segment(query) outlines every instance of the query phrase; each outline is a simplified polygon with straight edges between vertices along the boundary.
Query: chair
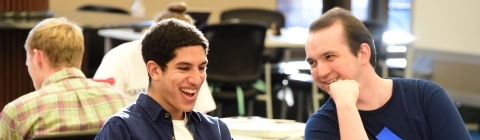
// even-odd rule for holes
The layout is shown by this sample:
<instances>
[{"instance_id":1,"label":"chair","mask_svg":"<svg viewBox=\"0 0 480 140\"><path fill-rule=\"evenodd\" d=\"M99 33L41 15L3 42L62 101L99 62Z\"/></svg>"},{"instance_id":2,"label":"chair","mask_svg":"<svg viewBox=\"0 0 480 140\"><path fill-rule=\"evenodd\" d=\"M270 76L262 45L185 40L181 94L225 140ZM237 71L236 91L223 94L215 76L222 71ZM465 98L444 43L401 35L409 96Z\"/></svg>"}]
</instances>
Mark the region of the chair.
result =
<instances>
[{"instance_id":1,"label":"chair","mask_svg":"<svg viewBox=\"0 0 480 140\"><path fill-rule=\"evenodd\" d=\"M238 19L243 20L241 19L263 21L269 23L269 25L273 23L275 23L278 29L285 27L285 18L283 14L277 11L273 11L264 9L246 8L241 8L237 9L233 9L227 10L222 12L220 16L220 20Z\"/></svg>"},{"instance_id":2,"label":"chair","mask_svg":"<svg viewBox=\"0 0 480 140\"><path fill-rule=\"evenodd\" d=\"M266 33L266 27L258 24L250 23L221 23L219 24L208 25L201 29L205 36L209 41L208 63L207 80L212 89L212 94L217 104L217 108L216 115L220 117L223 103L225 103L237 101L238 107L238 115L243 116L245 112L244 107L244 99L249 101L249 115L252 115L254 97L261 92L252 86L261 76L263 68L262 53L264 49L264 44Z\"/></svg>"},{"instance_id":3,"label":"chair","mask_svg":"<svg viewBox=\"0 0 480 140\"><path fill-rule=\"evenodd\" d=\"M86 11L103 12L119 14L124 14L129 15L131 14L127 11L123 9L109 6L95 5L88 4L86 5L81 6L76 10L81 11Z\"/></svg>"},{"instance_id":4,"label":"chair","mask_svg":"<svg viewBox=\"0 0 480 140\"><path fill-rule=\"evenodd\" d=\"M314 113L315 111L319 109L320 105L320 102L329 97L324 91L320 90L314 82L312 77L310 73L299 73L295 74L291 74L287 77L288 83L288 87L291 88L294 94L297 95L297 99L296 104L298 104L297 107L297 112L296 113L298 122L304 122L303 118L305 114L309 115ZM285 109L284 110L285 106L282 106L282 116L287 115L284 113L287 113ZM304 109L303 105L307 105L306 107L307 113L303 112L305 110Z\"/></svg>"},{"instance_id":5,"label":"chair","mask_svg":"<svg viewBox=\"0 0 480 140\"><path fill-rule=\"evenodd\" d=\"M272 23L275 23L276 26L275 29L279 35L280 33L280 29L285 27L285 18L283 14L281 12L268 10L264 9L246 8L241 8L237 9L233 9L227 10L222 12L220 18L221 21L226 21L234 19L243 20L248 20L253 21L253 20L265 22L268 29L271 27ZM265 60L271 63L276 63L280 62L282 57L283 57L284 50L280 48L277 48L273 49L267 48L264 52Z\"/></svg>"},{"instance_id":6,"label":"chair","mask_svg":"<svg viewBox=\"0 0 480 140\"><path fill-rule=\"evenodd\" d=\"M388 67L387 67L385 62L387 58L387 53L384 47L383 46L383 39L384 27L381 23L372 21L365 21L363 23L372 35L373 39L374 39L374 43L376 50L377 57L376 59L377 65L375 69L376 73L382 77L384 78L388 77Z\"/></svg>"},{"instance_id":7,"label":"chair","mask_svg":"<svg viewBox=\"0 0 480 140\"><path fill-rule=\"evenodd\" d=\"M194 22L195 20L194 25L198 28L196 29L200 29L203 28L206 24L207 26L207 22L210 16L211 12L207 11L209 12L201 11L189 11L185 13L189 15L194 19Z\"/></svg>"},{"instance_id":8,"label":"chair","mask_svg":"<svg viewBox=\"0 0 480 140\"><path fill-rule=\"evenodd\" d=\"M87 132L73 132L56 134L40 135L38 135L32 138L31 140L90 140L94 139L98 132L96 131L89 131Z\"/></svg>"}]
</instances>

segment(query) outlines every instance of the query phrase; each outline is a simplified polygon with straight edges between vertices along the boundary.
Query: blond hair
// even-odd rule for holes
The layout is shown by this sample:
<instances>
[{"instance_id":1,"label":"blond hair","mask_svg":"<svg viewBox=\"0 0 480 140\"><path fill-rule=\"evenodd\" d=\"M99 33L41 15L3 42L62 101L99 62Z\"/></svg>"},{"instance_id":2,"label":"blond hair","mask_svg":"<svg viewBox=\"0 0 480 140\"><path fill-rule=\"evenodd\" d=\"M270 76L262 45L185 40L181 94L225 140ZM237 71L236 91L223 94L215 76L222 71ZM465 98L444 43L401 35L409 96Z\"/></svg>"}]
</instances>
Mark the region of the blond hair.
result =
<instances>
[{"instance_id":1,"label":"blond hair","mask_svg":"<svg viewBox=\"0 0 480 140\"><path fill-rule=\"evenodd\" d=\"M82 62L84 51L84 39L81 27L69 21L65 18L49 18L42 21L35 26L30 32L26 44L27 51L32 52L33 49L42 50L53 68L63 67L75 67L79 68Z\"/></svg>"}]
</instances>

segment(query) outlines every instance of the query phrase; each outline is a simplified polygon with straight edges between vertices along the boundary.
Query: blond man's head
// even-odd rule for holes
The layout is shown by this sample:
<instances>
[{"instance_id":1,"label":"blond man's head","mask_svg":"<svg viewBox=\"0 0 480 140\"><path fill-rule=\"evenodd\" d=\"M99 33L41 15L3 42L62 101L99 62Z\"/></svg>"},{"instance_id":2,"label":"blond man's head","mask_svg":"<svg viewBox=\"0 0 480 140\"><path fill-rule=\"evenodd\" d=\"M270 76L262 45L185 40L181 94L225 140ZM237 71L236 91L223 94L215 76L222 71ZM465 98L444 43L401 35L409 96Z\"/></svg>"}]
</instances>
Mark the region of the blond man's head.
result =
<instances>
[{"instance_id":1,"label":"blond man's head","mask_svg":"<svg viewBox=\"0 0 480 140\"><path fill-rule=\"evenodd\" d=\"M69 21L65 18L50 18L42 21L35 26L30 32L25 45L27 51L30 52L35 49L40 50L43 52L49 63L53 68L66 67L74 67L79 68L81 64L84 52L84 40L82 30L79 26Z\"/></svg>"},{"instance_id":2,"label":"blond man's head","mask_svg":"<svg viewBox=\"0 0 480 140\"><path fill-rule=\"evenodd\" d=\"M82 30L79 26L71 22L64 18L51 18L43 20L39 23L30 31L25 44L25 48L27 55L26 65L27 65L29 74L32 79L35 89L39 89L47 78L54 73L65 68L80 68L84 52L84 40Z\"/></svg>"}]
</instances>

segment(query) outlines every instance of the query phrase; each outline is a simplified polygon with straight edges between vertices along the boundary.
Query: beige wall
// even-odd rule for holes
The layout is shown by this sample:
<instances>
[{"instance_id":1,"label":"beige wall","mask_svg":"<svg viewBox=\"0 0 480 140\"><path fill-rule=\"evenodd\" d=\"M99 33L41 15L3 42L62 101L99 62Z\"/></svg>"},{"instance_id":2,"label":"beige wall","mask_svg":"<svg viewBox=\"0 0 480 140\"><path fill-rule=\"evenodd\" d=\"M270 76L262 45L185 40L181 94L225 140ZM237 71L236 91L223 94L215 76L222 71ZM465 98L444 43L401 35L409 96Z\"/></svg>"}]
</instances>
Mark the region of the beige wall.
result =
<instances>
[{"instance_id":1,"label":"beige wall","mask_svg":"<svg viewBox=\"0 0 480 140\"><path fill-rule=\"evenodd\" d=\"M480 7L479 9L480 1L478 0L462 0L458 1L452 0L412 0L412 34L418 39L414 41L414 46L419 46L439 50L469 54L480 54L480 18L477 17L480 12Z\"/></svg>"},{"instance_id":2,"label":"beige wall","mask_svg":"<svg viewBox=\"0 0 480 140\"><path fill-rule=\"evenodd\" d=\"M480 80L480 20L478 17L480 0L463 0L459 1L447 0L412 0L412 33L417 39L413 42L413 47L423 49L430 51L430 54L426 53L421 53L416 55L431 56L435 60L432 69L433 70L431 80L446 88L444 89L477 94L476 96L480 95L480 88L479 84Z\"/></svg>"},{"instance_id":3,"label":"beige wall","mask_svg":"<svg viewBox=\"0 0 480 140\"><path fill-rule=\"evenodd\" d=\"M275 10L276 0L184 0L187 4L188 8L193 9L212 9L212 15L210 16L209 23L213 23L218 22L221 11L232 8L241 7L253 7L270 9ZM74 10L81 5L86 4L98 4L115 6L121 8L123 8L129 11L132 4L133 4L134 0L50 0L50 9L53 11L70 11ZM146 8L146 17L152 17L157 13L166 9L166 5L175 0L142 0Z\"/></svg>"},{"instance_id":4,"label":"beige wall","mask_svg":"<svg viewBox=\"0 0 480 140\"><path fill-rule=\"evenodd\" d=\"M453 62L443 61L435 61L434 68L432 80L441 85L446 89L454 90L459 91L480 94L480 88L479 84L480 80L480 74L478 74L480 70L480 65L474 65L470 64Z\"/></svg>"}]
</instances>

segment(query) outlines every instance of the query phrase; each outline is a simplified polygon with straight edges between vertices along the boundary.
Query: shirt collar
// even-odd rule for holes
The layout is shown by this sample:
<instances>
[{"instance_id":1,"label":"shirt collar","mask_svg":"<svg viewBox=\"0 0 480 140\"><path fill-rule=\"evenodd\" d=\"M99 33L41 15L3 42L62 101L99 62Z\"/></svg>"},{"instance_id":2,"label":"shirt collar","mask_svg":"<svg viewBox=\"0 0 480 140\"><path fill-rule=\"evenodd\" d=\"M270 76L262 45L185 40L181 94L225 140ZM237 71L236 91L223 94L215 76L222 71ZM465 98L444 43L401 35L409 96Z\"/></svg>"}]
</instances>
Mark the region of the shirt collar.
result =
<instances>
[{"instance_id":1,"label":"shirt collar","mask_svg":"<svg viewBox=\"0 0 480 140\"><path fill-rule=\"evenodd\" d=\"M83 72L79 69L75 68L65 68L65 69L58 71L51 75L42 83L42 87L53 83L57 83L58 82L66 79L79 78L86 78L86 77Z\"/></svg>"},{"instance_id":2,"label":"shirt collar","mask_svg":"<svg viewBox=\"0 0 480 140\"><path fill-rule=\"evenodd\" d=\"M136 101L136 105L137 104L143 108L151 120L154 121L158 119L161 114L164 114L168 112L159 104L152 98L144 93L140 93ZM193 111L189 112L187 112L186 116L188 117L189 123L191 119L198 123L201 121L199 112Z\"/></svg>"}]
</instances>

